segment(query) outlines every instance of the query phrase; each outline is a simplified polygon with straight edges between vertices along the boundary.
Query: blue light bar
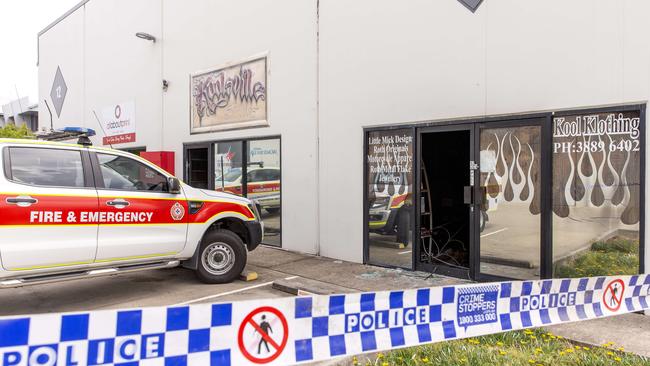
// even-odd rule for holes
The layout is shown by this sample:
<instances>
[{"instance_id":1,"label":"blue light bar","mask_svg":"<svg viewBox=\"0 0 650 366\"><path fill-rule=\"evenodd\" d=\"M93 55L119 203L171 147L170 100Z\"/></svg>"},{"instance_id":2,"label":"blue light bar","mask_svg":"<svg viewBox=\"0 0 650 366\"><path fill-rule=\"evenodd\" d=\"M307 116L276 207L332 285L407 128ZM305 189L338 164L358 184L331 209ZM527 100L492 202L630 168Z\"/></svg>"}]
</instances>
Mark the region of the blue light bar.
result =
<instances>
[{"instance_id":1,"label":"blue light bar","mask_svg":"<svg viewBox=\"0 0 650 366\"><path fill-rule=\"evenodd\" d=\"M96 134L95 130L89 128L77 127L65 127L61 129L58 131L69 133L79 134L83 134L89 137L93 136L97 135Z\"/></svg>"}]
</instances>

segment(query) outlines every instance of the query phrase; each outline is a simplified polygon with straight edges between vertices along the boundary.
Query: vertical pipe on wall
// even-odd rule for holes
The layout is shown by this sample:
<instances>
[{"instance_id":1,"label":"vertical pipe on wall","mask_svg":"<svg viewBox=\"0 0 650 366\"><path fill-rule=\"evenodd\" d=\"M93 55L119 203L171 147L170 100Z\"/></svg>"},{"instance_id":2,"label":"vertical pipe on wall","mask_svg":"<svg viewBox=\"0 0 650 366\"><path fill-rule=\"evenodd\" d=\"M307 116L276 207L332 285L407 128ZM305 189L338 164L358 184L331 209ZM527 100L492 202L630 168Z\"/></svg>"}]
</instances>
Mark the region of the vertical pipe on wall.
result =
<instances>
[{"instance_id":1,"label":"vertical pipe on wall","mask_svg":"<svg viewBox=\"0 0 650 366\"><path fill-rule=\"evenodd\" d=\"M164 71L164 43L165 39L164 32L164 0L160 0L160 50L161 84L165 80ZM161 89L161 131L160 138L161 136L160 151L168 150L165 145L164 141L165 131L165 95L166 89Z\"/></svg>"},{"instance_id":2,"label":"vertical pipe on wall","mask_svg":"<svg viewBox=\"0 0 650 366\"><path fill-rule=\"evenodd\" d=\"M320 256L321 229L320 231L321 224L320 220L321 216L320 195L321 195L320 172L321 165L320 156L320 130L319 128L320 112L320 35L319 22L320 16L319 12L320 8L320 0L316 0L316 79L316 126L315 130L316 136L316 174L316 193L315 197L316 201L316 241L315 254Z\"/></svg>"},{"instance_id":3,"label":"vertical pipe on wall","mask_svg":"<svg viewBox=\"0 0 650 366\"><path fill-rule=\"evenodd\" d=\"M641 131L640 138L640 144L643 152L640 156L640 176L641 188L640 203L639 207L640 211L640 220L639 224L640 234L639 240L640 246L640 273L649 273L650 269L648 263L650 263L650 252L646 240L648 227L646 206L648 194L647 173L646 163L648 155L647 140L648 142L647 136L648 130L646 124L646 104L642 104L640 108L640 127ZM650 316L650 310L646 310L645 315Z\"/></svg>"}]
</instances>

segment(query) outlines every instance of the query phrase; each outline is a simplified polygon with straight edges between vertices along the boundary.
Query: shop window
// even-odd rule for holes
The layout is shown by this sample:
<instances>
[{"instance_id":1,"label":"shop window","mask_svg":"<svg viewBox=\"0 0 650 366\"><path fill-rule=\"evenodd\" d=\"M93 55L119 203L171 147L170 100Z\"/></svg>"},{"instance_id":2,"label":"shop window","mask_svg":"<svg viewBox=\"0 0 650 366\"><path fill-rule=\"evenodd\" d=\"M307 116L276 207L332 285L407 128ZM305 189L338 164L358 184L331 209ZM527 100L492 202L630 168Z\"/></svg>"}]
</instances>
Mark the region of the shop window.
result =
<instances>
[{"instance_id":1,"label":"shop window","mask_svg":"<svg viewBox=\"0 0 650 366\"><path fill-rule=\"evenodd\" d=\"M414 212L412 199L414 174L413 173L413 129L395 129L397 130L374 131L367 133L367 150L366 154L367 164L367 226L368 230L367 243L367 256L368 263L408 268L413 268L412 260Z\"/></svg>"},{"instance_id":2,"label":"shop window","mask_svg":"<svg viewBox=\"0 0 650 366\"><path fill-rule=\"evenodd\" d=\"M553 160L553 264L555 277L575 277L622 274L637 274L639 270L640 247L639 242L641 195L641 157L643 150L641 143L641 115L639 110L603 113L585 113L553 117Z\"/></svg>"},{"instance_id":3,"label":"shop window","mask_svg":"<svg viewBox=\"0 0 650 366\"><path fill-rule=\"evenodd\" d=\"M280 138L268 139L243 140L214 143L214 165L215 177L214 186L216 191L223 191L250 198L256 203L265 227L264 244L276 246L281 246L281 189Z\"/></svg>"},{"instance_id":4,"label":"shop window","mask_svg":"<svg viewBox=\"0 0 650 366\"><path fill-rule=\"evenodd\" d=\"M265 139L263 140L253 140L247 141L247 148L248 152L247 161L247 178L246 188L247 196L255 201L260 209L260 213L265 225L265 232L264 243L270 245L281 246L281 181L280 158L280 139Z\"/></svg>"},{"instance_id":5,"label":"shop window","mask_svg":"<svg viewBox=\"0 0 650 366\"><path fill-rule=\"evenodd\" d=\"M541 140L542 132L541 126L526 125L506 128L482 128L480 134L480 208L479 224L480 256L480 273L508 278L527 279L539 279L541 275L540 250L541 224L541 171L540 166L542 158Z\"/></svg>"},{"instance_id":6,"label":"shop window","mask_svg":"<svg viewBox=\"0 0 650 366\"><path fill-rule=\"evenodd\" d=\"M217 191L223 191L237 195L243 195L243 151L243 141L234 141L232 142L219 142L214 144L215 183L214 186Z\"/></svg>"}]
</instances>

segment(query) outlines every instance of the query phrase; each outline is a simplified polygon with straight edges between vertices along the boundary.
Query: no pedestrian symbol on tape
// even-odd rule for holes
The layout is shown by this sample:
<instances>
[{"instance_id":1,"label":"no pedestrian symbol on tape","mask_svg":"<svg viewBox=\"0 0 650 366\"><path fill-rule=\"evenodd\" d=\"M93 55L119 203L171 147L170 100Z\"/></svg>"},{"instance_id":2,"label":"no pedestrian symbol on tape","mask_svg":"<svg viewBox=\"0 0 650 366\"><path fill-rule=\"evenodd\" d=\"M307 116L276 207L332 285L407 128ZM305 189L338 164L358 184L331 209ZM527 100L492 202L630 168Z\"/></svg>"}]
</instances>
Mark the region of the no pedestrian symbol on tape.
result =
<instances>
[{"instance_id":1,"label":"no pedestrian symbol on tape","mask_svg":"<svg viewBox=\"0 0 650 366\"><path fill-rule=\"evenodd\" d=\"M603 296L603 303L606 308L613 312L618 311L621 305L625 288L624 282L620 279L617 279L610 282L605 289Z\"/></svg>"},{"instance_id":2,"label":"no pedestrian symbol on tape","mask_svg":"<svg viewBox=\"0 0 650 366\"><path fill-rule=\"evenodd\" d=\"M265 306L256 309L245 317L240 326L238 334L238 344L242 353L249 361L259 364L269 363L279 357L286 345L288 340L288 326L286 318L280 311L273 307Z\"/></svg>"}]
</instances>

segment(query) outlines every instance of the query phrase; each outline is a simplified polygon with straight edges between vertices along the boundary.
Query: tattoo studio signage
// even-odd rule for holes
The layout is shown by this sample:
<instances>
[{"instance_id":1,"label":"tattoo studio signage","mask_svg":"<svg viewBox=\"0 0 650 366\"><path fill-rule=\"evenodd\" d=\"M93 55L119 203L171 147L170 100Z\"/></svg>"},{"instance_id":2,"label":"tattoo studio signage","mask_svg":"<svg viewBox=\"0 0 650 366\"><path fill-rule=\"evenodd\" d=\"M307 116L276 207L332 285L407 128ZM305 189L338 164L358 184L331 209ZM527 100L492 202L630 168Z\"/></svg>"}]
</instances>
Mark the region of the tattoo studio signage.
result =
<instances>
[{"instance_id":1,"label":"tattoo studio signage","mask_svg":"<svg viewBox=\"0 0 650 366\"><path fill-rule=\"evenodd\" d=\"M553 191L554 197L553 209L555 214L562 218L574 217L576 210L588 210L591 216L596 217L604 216L615 218L623 225L637 225L639 220L640 168L640 111L611 112L613 113L581 114L555 117L553 121L553 144L552 148L554 163Z\"/></svg>"},{"instance_id":2,"label":"tattoo studio signage","mask_svg":"<svg viewBox=\"0 0 650 366\"><path fill-rule=\"evenodd\" d=\"M193 74L190 79L191 109L191 133L197 133L268 125L267 92L267 57L261 57Z\"/></svg>"}]
</instances>

